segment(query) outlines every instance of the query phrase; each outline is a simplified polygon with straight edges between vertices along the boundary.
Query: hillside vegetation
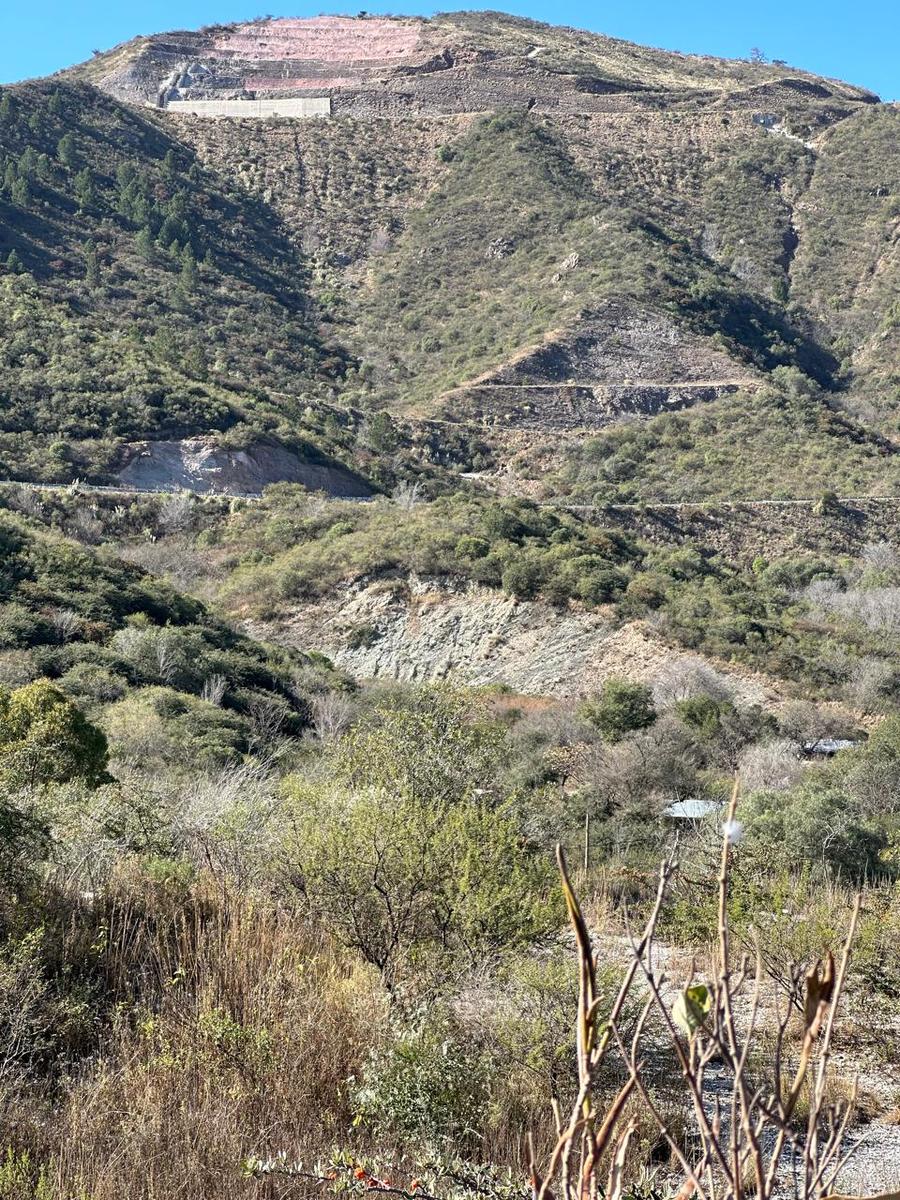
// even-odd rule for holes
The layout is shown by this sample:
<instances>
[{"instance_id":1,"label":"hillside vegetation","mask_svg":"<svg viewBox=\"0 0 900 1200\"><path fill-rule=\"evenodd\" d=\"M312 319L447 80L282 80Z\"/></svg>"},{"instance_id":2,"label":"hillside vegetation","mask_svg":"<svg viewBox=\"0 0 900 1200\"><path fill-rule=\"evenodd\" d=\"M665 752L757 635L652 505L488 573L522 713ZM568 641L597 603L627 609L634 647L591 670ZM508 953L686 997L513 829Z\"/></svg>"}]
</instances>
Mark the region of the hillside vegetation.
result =
<instances>
[{"instance_id":1,"label":"hillside vegetation","mask_svg":"<svg viewBox=\"0 0 900 1200\"><path fill-rule=\"evenodd\" d=\"M623 424L572 447L558 478L559 490L571 500L590 503L623 502L678 502L804 498L816 499L827 492L845 496L896 495L900 489L900 461L895 444L828 402L828 398L801 376L778 375L775 386L762 393L742 394L715 401L689 412L658 415L645 423Z\"/></svg>"},{"instance_id":2,"label":"hillside vegetation","mask_svg":"<svg viewBox=\"0 0 900 1200\"><path fill-rule=\"evenodd\" d=\"M155 122L85 85L35 84L2 93L0 116L0 303L4 390L0 431L0 475L52 479L109 474L123 441L226 431L239 441L266 432L303 446L303 412L310 398L327 396L340 378L343 356L324 351L309 317L302 263L269 213L199 167L191 153Z\"/></svg>"},{"instance_id":3,"label":"hillside vegetation","mask_svg":"<svg viewBox=\"0 0 900 1200\"><path fill-rule=\"evenodd\" d=\"M766 1200L893 1196L900 1170L900 583L897 356L898 112L864 90L775 62L694 57L491 12L409 17L274 18L138 37L50 79L0 89L0 1200L364 1200ZM329 118L207 119L168 102L328 95ZM160 492L104 488L127 474Z\"/></svg>"},{"instance_id":4,"label":"hillside vegetation","mask_svg":"<svg viewBox=\"0 0 900 1200\"><path fill-rule=\"evenodd\" d=\"M734 355L766 368L797 362L824 381L828 379L829 357L803 337L772 304L745 291L736 280L693 252L690 244L644 215L598 193L553 131L525 118L497 117L480 122L468 135L440 151L449 164L438 185L411 217L395 248L380 256L368 286L357 295L358 315L353 335L366 349L377 392L387 391L381 402L398 408L436 396L500 363L547 332L573 322L589 302L603 296L630 297L664 307L700 332L717 335Z\"/></svg>"},{"instance_id":5,"label":"hillside vegetation","mask_svg":"<svg viewBox=\"0 0 900 1200\"><path fill-rule=\"evenodd\" d=\"M80 706L86 715L104 727L114 755L140 762L145 769L156 761L196 770L240 763L248 754L267 753L275 731L299 733L310 720L309 698L330 679L328 670L300 654L259 646L212 617L201 604L107 553L95 551L5 512L0 515L0 683L15 687L46 679Z\"/></svg>"}]
</instances>

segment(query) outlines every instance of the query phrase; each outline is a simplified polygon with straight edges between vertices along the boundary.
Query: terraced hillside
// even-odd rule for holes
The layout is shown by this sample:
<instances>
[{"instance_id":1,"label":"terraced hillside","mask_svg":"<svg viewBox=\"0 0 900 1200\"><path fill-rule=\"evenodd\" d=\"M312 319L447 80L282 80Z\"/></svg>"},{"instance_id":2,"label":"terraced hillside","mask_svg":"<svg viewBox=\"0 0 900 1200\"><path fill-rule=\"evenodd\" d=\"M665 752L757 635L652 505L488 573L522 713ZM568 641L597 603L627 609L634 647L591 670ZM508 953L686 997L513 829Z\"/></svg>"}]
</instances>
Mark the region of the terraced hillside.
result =
<instances>
[{"instance_id":1,"label":"terraced hillside","mask_svg":"<svg viewBox=\"0 0 900 1200\"><path fill-rule=\"evenodd\" d=\"M138 38L44 83L7 90L2 121L2 229L7 314L30 312L9 361L3 475L112 478L150 441L172 445L159 459L185 462L184 438L205 438L202 454L248 449L274 463L283 449L327 471L338 463L382 486L425 467L435 488L434 468L505 469L526 447L526 470L581 471L565 463L597 429L699 407L729 413L736 393L752 398L777 367L806 376L813 456L827 427L829 460L867 439L876 449L862 471L861 490L882 488L896 433L898 112L864 90L780 64L736 62L671 53L492 13L457 13L432 18L330 17L260 21ZM177 104L288 100L301 95L324 103L331 116L314 119L186 116ZM34 432L42 452L29 456L25 438Z\"/></svg>"},{"instance_id":2,"label":"terraced hillside","mask_svg":"<svg viewBox=\"0 0 900 1200\"><path fill-rule=\"evenodd\" d=\"M331 96L335 115L476 111L514 107L577 111L604 110L607 95L703 92L716 96L742 90L766 96L785 89L804 95L854 101L875 99L867 91L779 66L762 67L650 49L579 30L548 26L500 13L443 13L432 19L366 17L265 18L253 22L139 38L95 59L77 72L119 98L163 106L177 99L230 99L288 95L301 91Z\"/></svg>"}]
</instances>

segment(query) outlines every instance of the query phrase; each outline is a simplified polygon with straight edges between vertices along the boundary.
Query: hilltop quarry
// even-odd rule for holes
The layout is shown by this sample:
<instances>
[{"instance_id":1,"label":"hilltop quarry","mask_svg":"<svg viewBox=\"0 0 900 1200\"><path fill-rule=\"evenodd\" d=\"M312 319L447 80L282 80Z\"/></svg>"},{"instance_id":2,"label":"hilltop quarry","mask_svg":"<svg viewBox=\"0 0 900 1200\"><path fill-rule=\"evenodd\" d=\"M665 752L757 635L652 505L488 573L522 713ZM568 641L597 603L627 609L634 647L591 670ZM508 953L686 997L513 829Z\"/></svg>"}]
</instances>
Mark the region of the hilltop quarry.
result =
<instances>
[{"instance_id":1,"label":"hilltop quarry","mask_svg":"<svg viewBox=\"0 0 900 1200\"><path fill-rule=\"evenodd\" d=\"M334 116L440 115L516 109L563 113L616 112L624 99L648 110L691 91L728 104L764 106L767 99L795 97L869 103L877 98L864 90L778 66L757 68L726 61L650 50L605 37L491 13L442 14L434 19L324 16L309 18L276 18L136 39L93 61L84 70L97 85L119 99L182 111L187 104L263 100L328 99Z\"/></svg>"}]
</instances>

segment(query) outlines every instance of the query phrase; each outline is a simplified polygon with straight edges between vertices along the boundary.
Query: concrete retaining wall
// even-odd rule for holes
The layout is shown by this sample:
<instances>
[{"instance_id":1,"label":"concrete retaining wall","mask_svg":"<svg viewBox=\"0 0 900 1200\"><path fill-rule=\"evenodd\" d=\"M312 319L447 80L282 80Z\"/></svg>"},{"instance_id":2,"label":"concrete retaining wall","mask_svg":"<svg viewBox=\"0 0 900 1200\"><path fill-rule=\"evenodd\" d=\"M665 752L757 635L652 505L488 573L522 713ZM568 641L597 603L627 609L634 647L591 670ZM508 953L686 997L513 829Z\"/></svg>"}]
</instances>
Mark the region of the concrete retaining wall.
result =
<instances>
[{"instance_id":1,"label":"concrete retaining wall","mask_svg":"<svg viewBox=\"0 0 900 1200\"><path fill-rule=\"evenodd\" d=\"M279 116L293 118L331 116L331 100L327 97L300 97L281 99L189 100L170 100L166 106L166 111L183 115L187 114L208 117L262 118Z\"/></svg>"}]
</instances>

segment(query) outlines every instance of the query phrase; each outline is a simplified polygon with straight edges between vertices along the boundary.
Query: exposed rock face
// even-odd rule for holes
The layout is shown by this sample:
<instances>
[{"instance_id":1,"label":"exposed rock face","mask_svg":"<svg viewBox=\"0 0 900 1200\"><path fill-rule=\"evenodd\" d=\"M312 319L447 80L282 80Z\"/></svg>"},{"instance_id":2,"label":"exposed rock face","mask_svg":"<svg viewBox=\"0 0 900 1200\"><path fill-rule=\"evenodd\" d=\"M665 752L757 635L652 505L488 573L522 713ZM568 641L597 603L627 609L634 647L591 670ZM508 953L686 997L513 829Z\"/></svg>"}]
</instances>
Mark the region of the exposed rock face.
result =
<instances>
[{"instance_id":1,"label":"exposed rock face","mask_svg":"<svg viewBox=\"0 0 900 1200\"><path fill-rule=\"evenodd\" d=\"M824 83L789 69L757 66L641 49L613 39L495 14L450 13L426 21L418 18L338 17L267 19L188 32L182 31L135 40L90 64L83 72L118 98L161 106L178 98L219 100L282 94L301 89L331 96L335 115L437 114L520 108L562 112L616 111L622 98L653 108L654 94L689 91L714 95L739 91L754 108L775 109L781 95L797 85L816 88L819 98L865 99L867 94L843 84Z\"/></svg>"},{"instance_id":2,"label":"exposed rock face","mask_svg":"<svg viewBox=\"0 0 900 1200\"><path fill-rule=\"evenodd\" d=\"M118 477L122 484L148 490L187 489L194 492L239 495L257 495L269 484L277 482L298 482L312 491L322 491L337 497L366 497L372 494L367 485L351 472L340 466L309 462L282 447L260 443L243 450L221 448L203 439L196 438L179 441L138 442L130 448L130 457Z\"/></svg>"},{"instance_id":3,"label":"exposed rock face","mask_svg":"<svg viewBox=\"0 0 900 1200\"><path fill-rule=\"evenodd\" d=\"M600 303L572 330L516 357L484 382L499 384L526 384L584 382L595 384L623 384L645 382L656 384L734 380L736 374L748 379L752 378L749 372L707 339L690 332L667 315L642 305L611 299Z\"/></svg>"},{"instance_id":4,"label":"exposed rock face","mask_svg":"<svg viewBox=\"0 0 900 1200\"><path fill-rule=\"evenodd\" d=\"M489 423L539 431L599 429L614 423L626 415L651 416L664 411L677 411L735 393L742 386L739 381L709 384L623 385L472 385L455 394L465 403L465 421L480 419Z\"/></svg>"},{"instance_id":5,"label":"exposed rock face","mask_svg":"<svg viewBox=\"0 0 900 1200\"><path fill-rule=\"evenodd\" d=\"M297 611L286 623L256 631L271 638L300 646L314 643L336 663L358 677L422 681L454 677L474 686L500 682L523 694L576 698L592 694L608 676L623 676L652 685L701 668L709 674L709 661L689 652L672 649L644 625L636 623L615 629L602 613L561 612L541 602L521 601L489 589L415 578L405 581L347 585L337 597ZM721 667L722 687L742 703L771 703L776 697L768 681Z\"/></svg>"},{"instance_id":6,"label":"exposed rock face","mask_svg":"<svg viewBox=\"0 0 900 1200\"><path fill-rule=\"evenodd\" d=\"M572 429L604 427L624 415L649 415L668 410L675 411L759 384L755 374L706 339L690 332L667 315L636 303L610 299L601 303L572 329L524 351L495 372L453 391L445 397L444 414L449 418L462 415L466 420L479 419L531 429Z\"/></svg>"}]
</instances>

